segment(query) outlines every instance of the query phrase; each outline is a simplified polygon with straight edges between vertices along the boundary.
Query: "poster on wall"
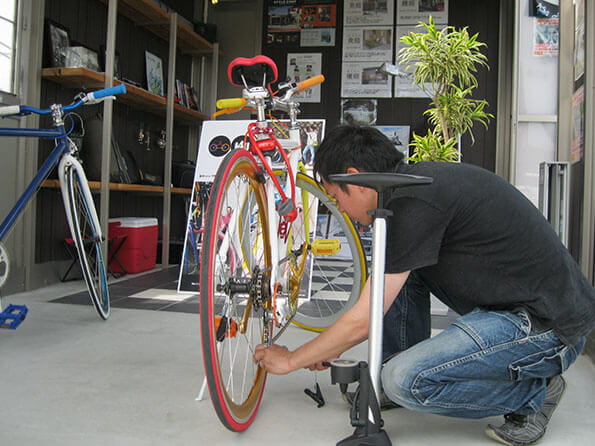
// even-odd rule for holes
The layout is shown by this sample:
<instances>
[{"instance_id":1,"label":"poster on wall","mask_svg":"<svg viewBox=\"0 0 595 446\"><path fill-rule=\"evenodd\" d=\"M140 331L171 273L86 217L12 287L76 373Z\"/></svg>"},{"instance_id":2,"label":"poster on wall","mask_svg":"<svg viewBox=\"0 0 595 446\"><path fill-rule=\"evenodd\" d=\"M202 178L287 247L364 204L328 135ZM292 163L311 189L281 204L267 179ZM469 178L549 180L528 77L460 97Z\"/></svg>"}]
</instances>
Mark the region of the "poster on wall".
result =
<instances>
[{"instance_id":1,"label":"poster on wall","mask_svg":"<svg viewBox=\"0 0 595 446\"><path fill-rule=\"evenodd\" d=\"M266 39L268 45L299 46L301 23L301 10L295 1L288 1L280 5L274 2L268 6L267 17L267 32Z\"/></svg>"},{"instance_id":2,"label":"poster on wall","mask_svg":"<svg viewBox=\"0 0 595 446\"><path fill-rule=\"evenodd\" d=\"M559 17L559 0L529 0L530 15L532 16L548 18L555 17Z\"/></svg>"},{"instance_id":3,"label":"poster on wall","mask_svg":"<svg viewBox=\"0 0 595 446\"><path fill-rule=\"evenodd\" d=\"M343 31L343 61L369 61L371 60L390 63L392 60L393 38L393 28L390 26L379 26L377 27L346 27Z\"/></svg>"},{"instance_id":4,"label":"poster on wall","mask_svg":"<svg viewBox=\"0 0 595 446\"><path fill-rule=\"evenodd\" d=\"M390 126L374 126L379 130L388 138L395 147L395 149L402 153L406 159L409 155L409 148L410 126Z\"/></svg>"},{"instance_id":5,"label":"poster on wall","mask_svg":"<svg viewBox=\"0 0 595 446\"><path fill-rule=\"evenodd\" d=\"M335 27L336 25L336 4L311 4L305 3L302 5L301 16L301 25L303 29Z\"/></svg>"},{"instance_id":6,"label":"poster on wall","mask_svg":"<svg viewBox=\"0 0 595 446\"><path fill-rule=\"evenodd\" d=\"M377 116L377 100L373 99L341 99L341 123L343 124L368 126L376 124Z\"/></svg>"},{"instance_id":7,"label":"poster on wall","mask_svg":"<svg viewBox=\"0 0 595 446\"><path fill-rule=\"evenodd\" d=\"M428 18L431 14L436 24L444 24L448 23L448 0L397 0L397 25L412 24L417 24L420 22L428 22Z\"/></svg>"},{"instance_id":8,"label":"poster on wall","mask_svg":"<svg viewBox=\"0 0 595 446\"><path fill-rule=\"evenodd\" d=\"M322 53L287 53L287 76L294 82L299 82L322 73ZM320 103L321 85L317 85L307 90L299 93L294 96L298 102L307 103Z\"/></svg>"},{"instance_id":9,"label":"poster on wall","mask_svg":"<svg viewBox=\"0 0 595 446\"><path fill-rule=\"evenodd\" d=\"M300 47L312 47L335 46L335 28L316 28L312 29L303 29L300 34Z\"/></svg>"},{"instance_id":10,"label":"poster on wall","mask_svg":"<svg viewBox=\"0 0 595 446\"><path fill-rule=\"evenodd\" d=\"M345 62L342 64L341 93L341 97L364 98L391 98L392 80L389 75L379 70L382 63L378 61L369 61L367 62Z\"/></svg>"},{"instance_id":11,"label":"poster on wall","mask_svg":"<svg viewBox=\"0 0 595 446\"><path fill-rule=\"evenodd\" d=\"M358 1L350 1L344 2L344 26L371 25L393 25L394 0L378 0L376 1L364 0Z\"/></svg>"},{"instance_id":12,"label":"poster on wall","mask_svg":"<svg viewBox=\"0 0 595 446\"><path fill-rule=\"evenodd\" d=\"M533 56L539 56L554 57L558 56L559 50L559 18L550 18L546 19L542 18L534 18L533 47Z\"/></svg>"},{"instance_id":13,"label":"poster on wall","mask_svg":"<svg viewBox=\"0 0 595 446\"><path fill-rule=\"evenodd\" d=\"M266 41L267 45L291 47L335 46L336 13L336 6L335 2L322 1L318 2L290 0L285 1L269 0L267 6Z\"/></svg>"}]
</instances>

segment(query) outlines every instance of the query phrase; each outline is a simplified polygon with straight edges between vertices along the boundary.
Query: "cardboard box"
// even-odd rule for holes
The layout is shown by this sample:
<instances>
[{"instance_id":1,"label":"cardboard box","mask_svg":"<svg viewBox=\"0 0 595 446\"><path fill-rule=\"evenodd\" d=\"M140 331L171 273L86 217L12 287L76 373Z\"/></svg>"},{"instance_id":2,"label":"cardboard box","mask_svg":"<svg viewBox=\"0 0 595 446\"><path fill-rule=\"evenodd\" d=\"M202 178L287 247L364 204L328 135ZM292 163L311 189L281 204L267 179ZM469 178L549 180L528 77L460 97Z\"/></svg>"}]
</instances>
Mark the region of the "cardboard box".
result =
<instances>
[{"instance_id":1,"label":"cardboard box","mask_svg":"<svg viewBox=\"0 0 595 446\"><path fill-rule=\"evenodd\" d=\"M110 268L113 273L136 273L152 269L156 266L156 259L158 235L158 224L156 218L125 217L109 219L109 239L112 240L115 236L121 239L125 237L121 248L117 251L116 256L124 268L124 271L114 258L110 263ZM118 240L110 245L110 258L115 250L117 249L121 240Z\"/></svg>"}]
</instances>

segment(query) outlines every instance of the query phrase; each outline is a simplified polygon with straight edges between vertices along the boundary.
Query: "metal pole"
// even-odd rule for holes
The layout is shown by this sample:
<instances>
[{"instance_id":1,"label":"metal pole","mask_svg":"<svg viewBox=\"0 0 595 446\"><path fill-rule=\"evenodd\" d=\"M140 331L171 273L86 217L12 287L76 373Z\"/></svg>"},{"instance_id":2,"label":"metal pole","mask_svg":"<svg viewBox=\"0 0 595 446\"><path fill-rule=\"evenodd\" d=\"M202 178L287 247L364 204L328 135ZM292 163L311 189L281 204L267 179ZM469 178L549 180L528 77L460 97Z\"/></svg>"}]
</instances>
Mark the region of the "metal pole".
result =
<instances>
[{"instance_id":1,"label":"metal pole","mask_svg":"<svg viewBox=\"0 0 595 446\"><path fill-rule=\"evenodd\" d=\"M377 401L380 401L380 376L382 361L382 350L384 291L385 249L384 245L386 238L386 219L381 217L375 217L373 224L373 240L372 273L370 299L370 321L368 345L369 349L369 355L368 360L370 375Z\"/></svg>"},{"instance_id":2,"label":"metal pole","mask_svg":"<svg viewBox=\"0 0 595 446\"><path fill-rule=\"evenodd\" d=\"M102 145L101 170L100 207L100 211L99 215L102 235L104 235L104 240L102 244L102 249L104 253L108 253L108 241L109 199L110 168L111 156L111 146L113 103L111 100L105 100L103 104ZM106 63L104 88L108 88L113 86L113 69L114 63L118 0L110 0L108 7L108 15L106 45L106 53L105 57Z\"/></svg>"},{"instance_id":3,"label":"metal pole","mask_svg":"<svg viewBox=\"0 0 595 446\"><path fill-rule=\"evenodd\" d=\"M169 265L170 219L171 221L171 181L172 177L171 172L173 156L173 139L174 105L175 78L176 68L177 28L177 13L171 13L170 18L169 47L168 74L167 99L166 116L166 142L164 166L164 182L163 205L162 230L162 268L166 269Z\"/></svg>"}]
</instances>

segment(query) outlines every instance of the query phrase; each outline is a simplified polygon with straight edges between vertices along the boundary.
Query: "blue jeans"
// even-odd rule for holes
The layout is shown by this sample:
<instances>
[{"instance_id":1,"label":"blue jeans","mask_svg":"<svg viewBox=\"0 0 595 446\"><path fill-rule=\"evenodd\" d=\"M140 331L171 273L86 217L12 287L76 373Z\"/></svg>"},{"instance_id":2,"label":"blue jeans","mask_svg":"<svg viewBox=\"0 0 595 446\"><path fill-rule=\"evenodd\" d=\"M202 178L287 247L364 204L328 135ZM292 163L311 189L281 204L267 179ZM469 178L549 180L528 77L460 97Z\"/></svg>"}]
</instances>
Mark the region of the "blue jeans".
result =
<instances>
[{"instance_id":1,"label":"blue jeans","mask_svg":"<svg viewBox=\"0 0 595 446\"><path fill-rule=\"evenodd\" d=\"M543 404L547 378L563 373L574 361L584 346L585 338L573 347L565 346L552 330L545 331L533 330L530 319L524 310L512 312L476 309L457 319L452 325L436 336L425 340L400 353L385 363L382 372L382 386L389 399L409 409L455 417L470 418L479 418L509 413L530 414L538 411Z\"/></svg>"},{"instance_id":2,"label":"blue jeans","mask_svg":"<svg viewBox=\"0 0 595 446\"><path fill-rule=\"evenodd\" d=\"M414 345L430 337L431 331L430 300L430 292L427 286L416 273L412 272L408 278L400 293L385 315L383 322L383 362L395 354L405 350Z\"/></svg>"}]
</instances>

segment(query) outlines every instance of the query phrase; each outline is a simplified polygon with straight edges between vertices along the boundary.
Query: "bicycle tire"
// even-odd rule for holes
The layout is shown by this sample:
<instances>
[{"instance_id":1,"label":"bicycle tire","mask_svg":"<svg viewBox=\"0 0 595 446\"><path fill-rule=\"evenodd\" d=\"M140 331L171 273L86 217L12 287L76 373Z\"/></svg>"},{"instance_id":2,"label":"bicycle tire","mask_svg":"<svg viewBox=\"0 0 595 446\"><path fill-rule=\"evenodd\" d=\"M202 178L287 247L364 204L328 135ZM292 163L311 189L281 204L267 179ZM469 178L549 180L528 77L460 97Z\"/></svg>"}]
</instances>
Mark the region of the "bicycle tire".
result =
<instances>
[{"instance_id":1,"label":"bicycle tire","mask_svg":"<svg viewBox=\"0 0 595 446\"><path fill-rule=\"evenodd\" d=\"M72 164L65 164L64 178L66 182L66 194L64 202L71 217L71 233L76 247L83 276L92 301L100 317L105 320L109 318L110 308L109 290L106 271L102 249L99 225L91 211L92 206L94 210L94 202L89 202L83 188L88 187L86 180Z\"/></svg>"},{"instance_id":2,"label":"bicycle tire","mask_svg":"<svg viewBox=\"0 0 595 446\"><path fill-rule=\"evenodd\" d=\"M267 230L266 199L264 188L256 161L249 152L239 149L230 152L222 161L213 184L206 214L201 257L200 286L200 311L202 352L208 386L212 403L220 420L228 429L237 432L247 429L254 419L261 401L266 380L266 372L253 362L252 358L255 346L272 338L273 322L265 317L269 310L270 298L251 295L246 286L243 291L233 293L224 286L232 284L255 283L267 274L257 275L254 270L265 271L270 268L271 256ZM251 255L246 256L245 247L249 243ZM269 288L267 283L261 284L263 289Z\"/></svg>"},{"instance_id":3,"label":"bicycle tire","mask_svg":"<svg viewBox=\"0 0 595 446\"><path fill-rule=\"evenodd\" d=\"M303 278L300 283L300 296L310 296L302 301L298 306L292 322L304 329L320 332L337 320L340 316L353 306L358 299L367 277L367 265L366 258L358 232L347 215L339 211L334 202L317 183L314 179L300 172L296 178L296 186L300 192L316 199L316 200L307 200L302 197L303 206L309 201L310 208L317 203L316 216L333 220L335 229L330 238L340 242L340 253L334 256L317 255L312 251L308 251L311 276ZM329 239L329 237L320 237L321 227L310 228L307 238L310 245L317 238ZM302 214L312 216L313 208ZM292 231L302 230L294 223Z\"/></svg>"}]
</instances>

